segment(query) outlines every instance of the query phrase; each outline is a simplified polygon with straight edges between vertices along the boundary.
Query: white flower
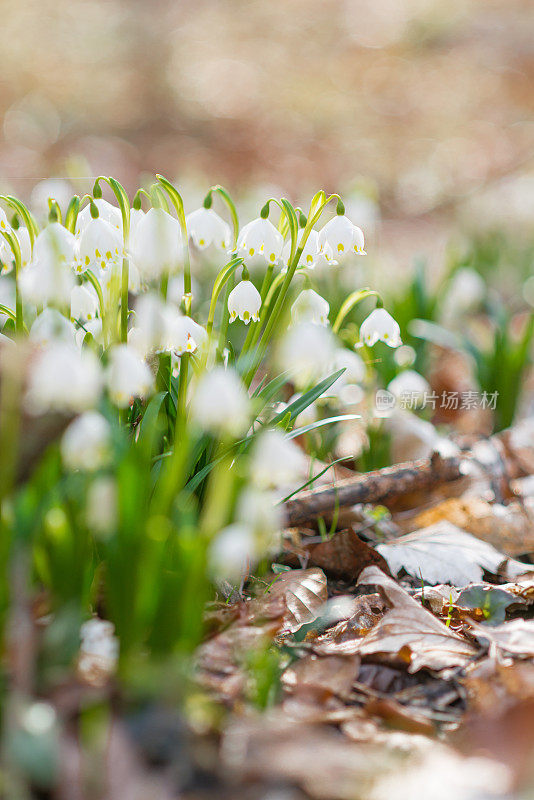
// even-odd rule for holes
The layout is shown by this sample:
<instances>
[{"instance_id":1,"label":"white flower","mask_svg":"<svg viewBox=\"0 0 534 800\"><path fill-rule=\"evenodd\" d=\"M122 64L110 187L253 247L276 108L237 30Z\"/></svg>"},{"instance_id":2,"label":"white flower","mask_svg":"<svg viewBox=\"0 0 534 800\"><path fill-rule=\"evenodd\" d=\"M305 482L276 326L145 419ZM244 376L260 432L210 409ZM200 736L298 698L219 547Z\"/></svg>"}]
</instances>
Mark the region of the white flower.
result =
<instances>
[{"instance_id":1,"label":"white flower","mask_svg":"<svg viewBox=\"0 0 534 800\"><path fill-rule=\"evenodd\" d=\"M330 308L327 301L312 289L308 289L302 291L295 300L291 310L292 318L298 322L310 322L319 325L328 326L328 316Z\"/></svg>"},{"instance_id":2,"label":"white flower","mask_svg":"<svg viewBox=\"0 0 534 800\"><path fill-rule=\"evenodd\" d=\"M238 252L246 259L247 263L251 262L255 262L259 260L268 264L276 264L281 257L283 246L283 237L268 219L257 218L243 227L238 237L237 248Z\"/></svg>"},{"instance_id":3,"label":"white flower","mask_svg":"<svg viewBox=\"0 0 534 800\"><path fill-rule=\"evenodd\" d=\"M103 686L116 669L119 653L119 641L114 635L114 627L111 622L93 618L82 625L80 631L81 641L78 662L78 673L83 680L96 687Z\"/></svg>"},{"instance_id":4,"label":"white flower","mask_svg":"<svg viewBox=\"0 0 534 800\"><path fill-rule=\"evenodd\" d=\"M209 571L215 576L236 581L249 570L250 563L258 558L258 546L253 532L248 525L241 523L234 523L220 531L210 546L208 554Z\"/></svg>"},{"instance_id":5,"label":"white flower","mask_svg":"<svg viewBox=\"0 0 534 800\"><path fill-rule=\"evenodd\" d=\"M75 343L75 338L76 330L73 324L57 310L52 308L45 308L35 319L30 329L29 336L30 340L44 347L53 342L61 342L72 345Z\"/></svg>"},{"instance_id":6,"label":"white flower","mask_svg":"<svg viewBox=\"0 0 534 800\"><path fill-rule=\"evenodd\" d=\"M23 268L29 264L32 258L32 249L30 236L27 227L21 226L14 232L18 241L21 253L21 263Z\"/></svg>"},{"instance_id":7,"label":"white flower","mask_svg":"<svg viewBox=\"0 0 534 800\"><path fill-rule=\"evenodd\" d=\"M147 280L158 279L164 274L176 271L183 259L183 248L181 230L178 220L173 217L162 209L151 208L138 223L131 241L131 250L132 258L142 277Z\"/></svg>"},{"instance_id":8,"label":"white flower","mask_svg":"<svg viewBox=\"0 0 534 800\"><path fill-rule=\"evenodd\" d=\"M134 235L138 225L145 216L145 212L142 211L142 209L131 208L130 213L130 227L129 229L130 241ZM122 230L122 224L121 227Z\"/></svg>"},{"instance_id":9,"label":"white flower","mask_svg":"<svg viewBox=\"0 0 534 800\"><path fill-rule=\"evenodd\" d=\"M338 258L342 258L347 255L352 251L359 255L365 255L364 246L364 235L360 228L356 226L344 215L337 215L326 223L319 233L319 244L322 250L329 256L331 252L334 257Z\"/></svg>"},{"instance_id":10,"label":"white flower","mask_svg":"<svg viewBox=\"0 0 534 800\"><path fill-rule=\"evenodd\" d=\"M41 260L35 259L23 270L19 280L20 291L25 301L36 306L56 305L63 306L69 306L71 293L75 285L75 278L70 268L64 263L55 260L49 257L45 257Z\"/></svg>"},{"instance_id":11,"label":"white flower","mask_svg":"<svg viewBox=\"0 0 534 800\"><path fill-rule=\"evenodd\" d=\"M269 537L281 531L284 526L285 518L283 507L278 503L278 499L273 492L251 487L247 487L241 494L237 505L236 514L237 521L249 525L258 537Z\"/></svg>"},{"instance_id":12,"label":"white flower","mask_svg":"<svg viewBox=\"0 0 534 800\"><path fill-rule=\"evenodd\" d=\"M230 245L231 237L231 231L229 225L212 209L202 207L188 214L186 218L186 224L188 232L197 248L204 250L212 244L219 250L226 251Z\"/></svg>"},{"instance_id":13,"label":"white flower","mask_svg":"<svg viewBox=\"0 0 534 800\"><path fill-rule=\"evenodd\" d=\"M32 209L40 219L46 219L49 212L49 199L55 199L63 211L65 211L73 194L71 186L67 180L55 178L47 178L38 182L31 191L31 205Z\"/></svg>"},{"instance_id":14,"label":"white flower","mask_svg":"<svg viewBox=\"0 0 534 800\"><path fill-rule=\"evenodd\" d=\"M135 397L144 397L150 393L153 387L154 380L151 371L146 363L130 345L126 344L112 346L109 353L109 360L106 371L106 383L111 400L118 406L122 408L126 408Z\"/></svg>"},{"instance_id":15,"label":"white flower","mask_svg":"<svg viewBox=\"0 0 534 800\"><path fill-rule=\"evenodd\" d=\"M110 448L111 430L109 423L102 415L95 411L88 411L75 419L67 428L62 437L60 447L63 462L69 469L92 471L98 469L108 461Z\"/></svg>"},{"instance_id":16,"label":"white flower","mask_svg":"<svg viewBox=\"0 0 534 800\"><path fill-rule=\"evenodd\" d=\"M102 333L102 321L99 317L86 322L76 330L76 344L81 348L87 335L90 334L96 342L100 342Z\"/></svg>"},{"instance_id":17,"label":"white flower","mask_svg":"<svg viewBox=\"0 0 534 800\"><path fill-rule=\"evenodd\" d=\"M328 328L308 322L303 322L289 329L279 346L278 353L278 363L281 369L288 372L296 387L300 390L336 371L333 365L337 348L335 338Z\"/></svg>"},{"instance_id":18,"label":"white flower","mask_svg":"<svg viewBox=\"0 0 534 800\"><path fill-rule=\"evenodd\" d=\"M111 476L101 476L92 481L87 492L87 498L85 514L88 527L99 535L103 536L110 535L116 526L118 514L117 491L116 481Z\"/></svg>"},{"instance_id":19,"label":"white flower","mask_svg":"<svg viewBox=\"0 0 534 800\"><path fill-rule=\"evenodd\" d=\"M216 434L225 434L233 436L238 436L246 432L249 424L249 398L239 378L235 372L217 367L211 371L202 375L195 389L191 402L191 416L196 423L203 428Z\"/></svg>"},{"instance_id":20,"label":"white flower","mask_svg":"<svg viewBox=\"0 0 534 800\"><path fill-rule=\"evenodd\" d=\"M185 353L192 353L196 351L198 347L202 346L207 339L207 333L204 328L189 317L174 313L169 322L167 333L167 344L166 349L174 352L177 356L181 356Z\"/></svg>"},{"instance_id":21,"label":"white flower","mask_svg":"<svg viewBox=\"0 0 534 800\"><path fill-rule=\"evenodd\" d=\"M345 371L341 377L341 381L346 384L357 384L364 381L366 374L366 368L365 363L362 358L358 354L343 348L339 348L335 356L334 365L334 370L345 369Z\"/></svg>"},{"instance_id":22,"label":"white flower","mask_svg":"<svg viewBox=\"0 0 534 800\"><path fill-rule=\"evenodd\" d=\"M360 328L360 339L362 343L368 346L372 346L379 340L394 348L401 345L400 328L398 324L390 314L383 308L377 308L364 320Z\"/></svg>"},{"instance_id":23,"label":"white flower","mask_svg":"<svg viewBox=\"0 0 534 800\"><path fill-rule=\"evenodd\" d=\"M102 378L100 364L96 356L89 349L80 350L70 345L61 342L50 344L38 354L30 369L25 400L26 407L30 413L39 414L47 411L78 412L94 407L100 396L102 385Z\"/></svg>"},{"instance_id":24,"label":"white flower","mask_svg":"<svg viewBox=\"0 0 534 800\"><path fill-rule=\"evenodd\" d=\"M312 270L318 261L320 256L319 235L317 231L312 228L307 239L298 263L298 267L307 267ZM286 265L289 259L291 250L291 241L287 241L283 250L283 258ZM304 231L302 227L298 232L297 241L298 247L300 245Z\"/></svg>"},{"instance_id":25,"label":"white flower","mask_svg":"<svg viewBox=\"0 0 534 800\"><path fill-rule=\"evenodd\" d=\"M47 225L38 235L34 243L33 258L34 262L48 263L64 265L71 265L75 257L75 236L58 222L54 222Z\"/></svg>"},{"instance_id":26,"label":"white flower","mask_svg":"<svg viewBox=\"0 0 534 800\"><path fill-rule=\"evenodd\" d=\"M7 216L4 210L0 208L0 232L8 233L12 231L11 226L8 221Z\"/></svg>"},{"instance_id":27,"label":"white flower","mask_svg":"<svg viewBox=\"0 0 534 800\"><path fill-rule=\"evenodd\" d=\"M83 285L79 285L74 287L71 292L71 308L70 315L72 321L77 320L81 322L86 322L95 319L98 314L98 299L95 291Z\"/></svg>"},{"instance_id":28,"label":"white flower","mask_svg":"<svg viewBox=\"0 0 534 800\"><path fill-rule=\"evenodd\" d=\"M79 236L76 261L76 270L79 274L89 268L93 269L98 268L105 270L110 267L121 263L123 247L122 236L121 232L105 220L99 217L90 219Z\"/></svg>"},{"instance_id":29,"label":"white flower","mask_svg":"<svg viewBox=\"0 0 534 800\"><path fill-rule=\"evenodd\" d=\"M114 228L122 232L122 215L120 209L102 198L97 198L92 201L96 206L98 210L98 218L104 220ZM77 217L75 231L76 235L81 234L93 218L91 214L91 207L88 203L80 212Z\"/></svg>"},{"instance_id":30,"label":"white flower","mask_svg":"<svg viewBox=\"0 0 534 800\"><path fill-rule=\"evenodd\" d=\"M445 297L443 301L443 316L447 319L452 319L457 317L480 304L487 292L487 288L484 280L478 272L471 268L465 267L456 271L453 275L446 289Z\"/></svg>"},{"instance_id":31,"label":"white flower","mask_svg":"<svg viewBox=\"0 0 534 800\"><path fill-rule=\"evenodd\" d=\"M407 407L411 408L420 404L431 390L430 386L426 379L414 370L407 369L396 376L387 386L387 390L393 394L398 399L407 403Z\"/></svg>"},{"instance_id":32,"label":"white flower","mask_svg":"<svg viewBox=\"0 0 534 800\"><path fill-rule=\"evenodd\" d=\"M167 335L170 322L169 317L172 312L159 295L150 292L140 296L137 300L135 306L135 332L131 335L136 348L143 357L152 352L157 352L167 350Z\"/></svg>"},{"instance_id":33,"label":"white flower","mask_svg":"<svg viewBox=\"0 0 534 800\"><path fill-rule=\"evenodd\" d=\"M252 482L258 487L264 489L275 488L292 483L299 478L306 476L307 464L306 458L298 446L291 440L287 439L281 431L276 429L271 429L261 434L255 443L250 468Z\"/></svg>"},{"instance_id":34,"label":"white flower","mask_svg":"<svg viewBox=\"0 0 534 800\"><path fill-rule=\"evenodd\" d=\"M228 298L228 309L230 313L230 322L234 321L238 318L247 324L251 321L258 321L261 304L261 295L250 280L243 280L232 290Z\"/></svg>"}]
</instances>

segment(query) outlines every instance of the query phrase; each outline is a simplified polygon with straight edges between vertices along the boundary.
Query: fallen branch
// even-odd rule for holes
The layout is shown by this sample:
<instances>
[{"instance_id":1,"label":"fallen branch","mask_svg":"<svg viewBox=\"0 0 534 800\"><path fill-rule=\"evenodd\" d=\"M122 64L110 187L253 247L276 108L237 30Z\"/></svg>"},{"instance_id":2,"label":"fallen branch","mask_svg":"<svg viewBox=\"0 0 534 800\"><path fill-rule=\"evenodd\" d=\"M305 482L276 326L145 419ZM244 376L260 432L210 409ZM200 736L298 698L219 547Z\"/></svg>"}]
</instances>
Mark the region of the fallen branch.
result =
<instances>
[{"instance_id":1,"label":"fallen branch","mask_svg":"<svg viewBox=\"0 0 534 800\"><path fill-rule=\"evenodd\" d=\"M374 471L339 481L335 487L329 486L303 492L295 498L285 502L287 522L288 527L295 527L334 510L336 506L345 507L361 503L382 503L410 492L428 489L440 484L455 481L465 476L463 467L465 459L458 457L443 458L435 452L430 459L404 463Z\"/></svg>"}]
</instances>

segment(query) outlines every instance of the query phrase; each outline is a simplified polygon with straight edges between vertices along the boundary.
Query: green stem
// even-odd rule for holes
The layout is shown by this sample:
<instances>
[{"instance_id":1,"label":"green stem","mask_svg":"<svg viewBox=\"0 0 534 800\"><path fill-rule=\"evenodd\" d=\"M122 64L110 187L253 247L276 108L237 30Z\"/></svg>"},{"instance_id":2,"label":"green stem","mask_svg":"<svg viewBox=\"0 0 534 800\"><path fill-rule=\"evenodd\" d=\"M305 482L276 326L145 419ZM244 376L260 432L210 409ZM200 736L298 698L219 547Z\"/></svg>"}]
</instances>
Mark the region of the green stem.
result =
<instances>
[{"instance_id":1,"label":"green stem","mask_svg":"<svg viewBox=\"0 0 534 800\"><path fill-rule=\"evenodd\" d=\"M180 366L173 450L167 461L159 483L155 502L158 513L167 513L178 490L184 474L188 449L186 440L187 432L187 395L189 360L189 354L183 354L180 360Z\"/></svg>"},{"instance_id":2,"label":"green stem","mask_svg":"<svg viewBox=\"0 0 534 800\"><path fill-rule=\"evenodd\" d=\"M346 298L341 307L332 328L333 333L338 333L342 323L350 311L363 300L372 296L377 297L380 303L380 295L375 291L366 288L352 293Z\"/></svg>"},{"instance_id":3,"label":"green stem","mask_svg":"<svg viewBox=\"0 0 534 800\"><path fill-rule=\"evenodd\" d=\"M128 259L125 255L122 262L121 285L121 297L120 338L122 343L127 343L128 333L128 300L129 278L129 263Z\"/></svg>"},{"instance_id":4,"label":"green stem","mask_svg":"<svg viewBox=\"0 0 534 800\"><path fill-rule=\"evenodd\" d=\"M298 247L293 255L289 260L288 269L283 283L273 308L268 315L265 327L259 341L252 365L243 380L246 386L249 387L266 350L270 337L283 309L289 287L296 271L304 248L311 231L320 218L325 207L334 199L340 200L339 195L334 194L323 200L319 192L312 201L312 210L318 198L322 199L317 210L314 214L310 213Z\"/></svg>"},{"instance_id":5,"label":"green stem","mask_svg":"<svg viewBox=\"0 0 534 800\"><path fill-rule=\"evenodd\" d=\"M191 304L192 300L191 289L191 268L189 242L183 200L177 189L163 176L157 173L156 177L166 191L176 211L181 228L183 241L184 255L184 311L187 316L191 316Z\"/></svg>"}]
</instances>

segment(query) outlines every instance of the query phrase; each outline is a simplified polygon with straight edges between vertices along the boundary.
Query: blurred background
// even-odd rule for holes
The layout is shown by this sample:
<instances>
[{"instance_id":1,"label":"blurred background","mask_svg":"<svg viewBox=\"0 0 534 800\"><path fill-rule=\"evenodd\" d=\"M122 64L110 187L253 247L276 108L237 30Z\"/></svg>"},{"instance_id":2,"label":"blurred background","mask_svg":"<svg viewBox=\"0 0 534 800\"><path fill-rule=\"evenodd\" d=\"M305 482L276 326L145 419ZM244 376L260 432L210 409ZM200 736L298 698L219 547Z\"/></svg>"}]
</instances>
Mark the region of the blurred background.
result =
<instances>
[{"instance_id":1,"label":"blurred background","mask_svg":"<svg viewBox=\"0 0 534 800\"><path fill-rule=\"evenodd\" d=\"M132 192L143 178L159 170L179 183L191 208L209 184L220 182L239 195L253 198L271 191L284 192L297 203L319 188L349 194L353 219L370 233L378 225L378 244L401 264L420 252L438 260L452 229L510 225L529 230L534 206L534 3L525 0L192 0L2 0L0 94L0 187L26 198L44 176L79 178L103 173L116 175Z\"/></svg>"}]
</instances>

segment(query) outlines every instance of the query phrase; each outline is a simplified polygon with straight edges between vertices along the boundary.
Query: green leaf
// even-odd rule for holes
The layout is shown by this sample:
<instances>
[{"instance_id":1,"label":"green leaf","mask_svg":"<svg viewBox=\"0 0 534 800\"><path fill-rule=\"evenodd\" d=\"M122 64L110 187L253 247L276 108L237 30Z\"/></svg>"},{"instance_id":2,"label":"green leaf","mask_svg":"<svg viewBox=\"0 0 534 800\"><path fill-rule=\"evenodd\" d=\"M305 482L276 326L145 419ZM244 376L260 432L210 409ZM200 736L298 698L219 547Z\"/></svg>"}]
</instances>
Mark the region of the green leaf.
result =
<instances>
[{"instance_id":1,"label":"green leaf","mask_svg":"<svg viewBox=\"0 0 534 800\"><path fill-rule=\"evenodd\" d=\"M321 427L338 422L352 420L361 418L361 415L355 414L349 414L345 415L340 415L323 419L302 427L294 429L286 434L286 439L292 439Z\"/></svg>"},{"instance_id":2,"label":"green leaf","mask_svg":"<svg viewBox=\"0 0 534 800\"><path fill-rule=\"evenodd\" d=\"M345 371L345 368L342 368L325 379L302 395L302 396L286 407L282 412L277 415L269 422L269 426L276 425L283 421L286 417L289 411L291 420L295 420L298 416L303 411L314 402L332 386Z\"/></svg>"}]
</instances>

